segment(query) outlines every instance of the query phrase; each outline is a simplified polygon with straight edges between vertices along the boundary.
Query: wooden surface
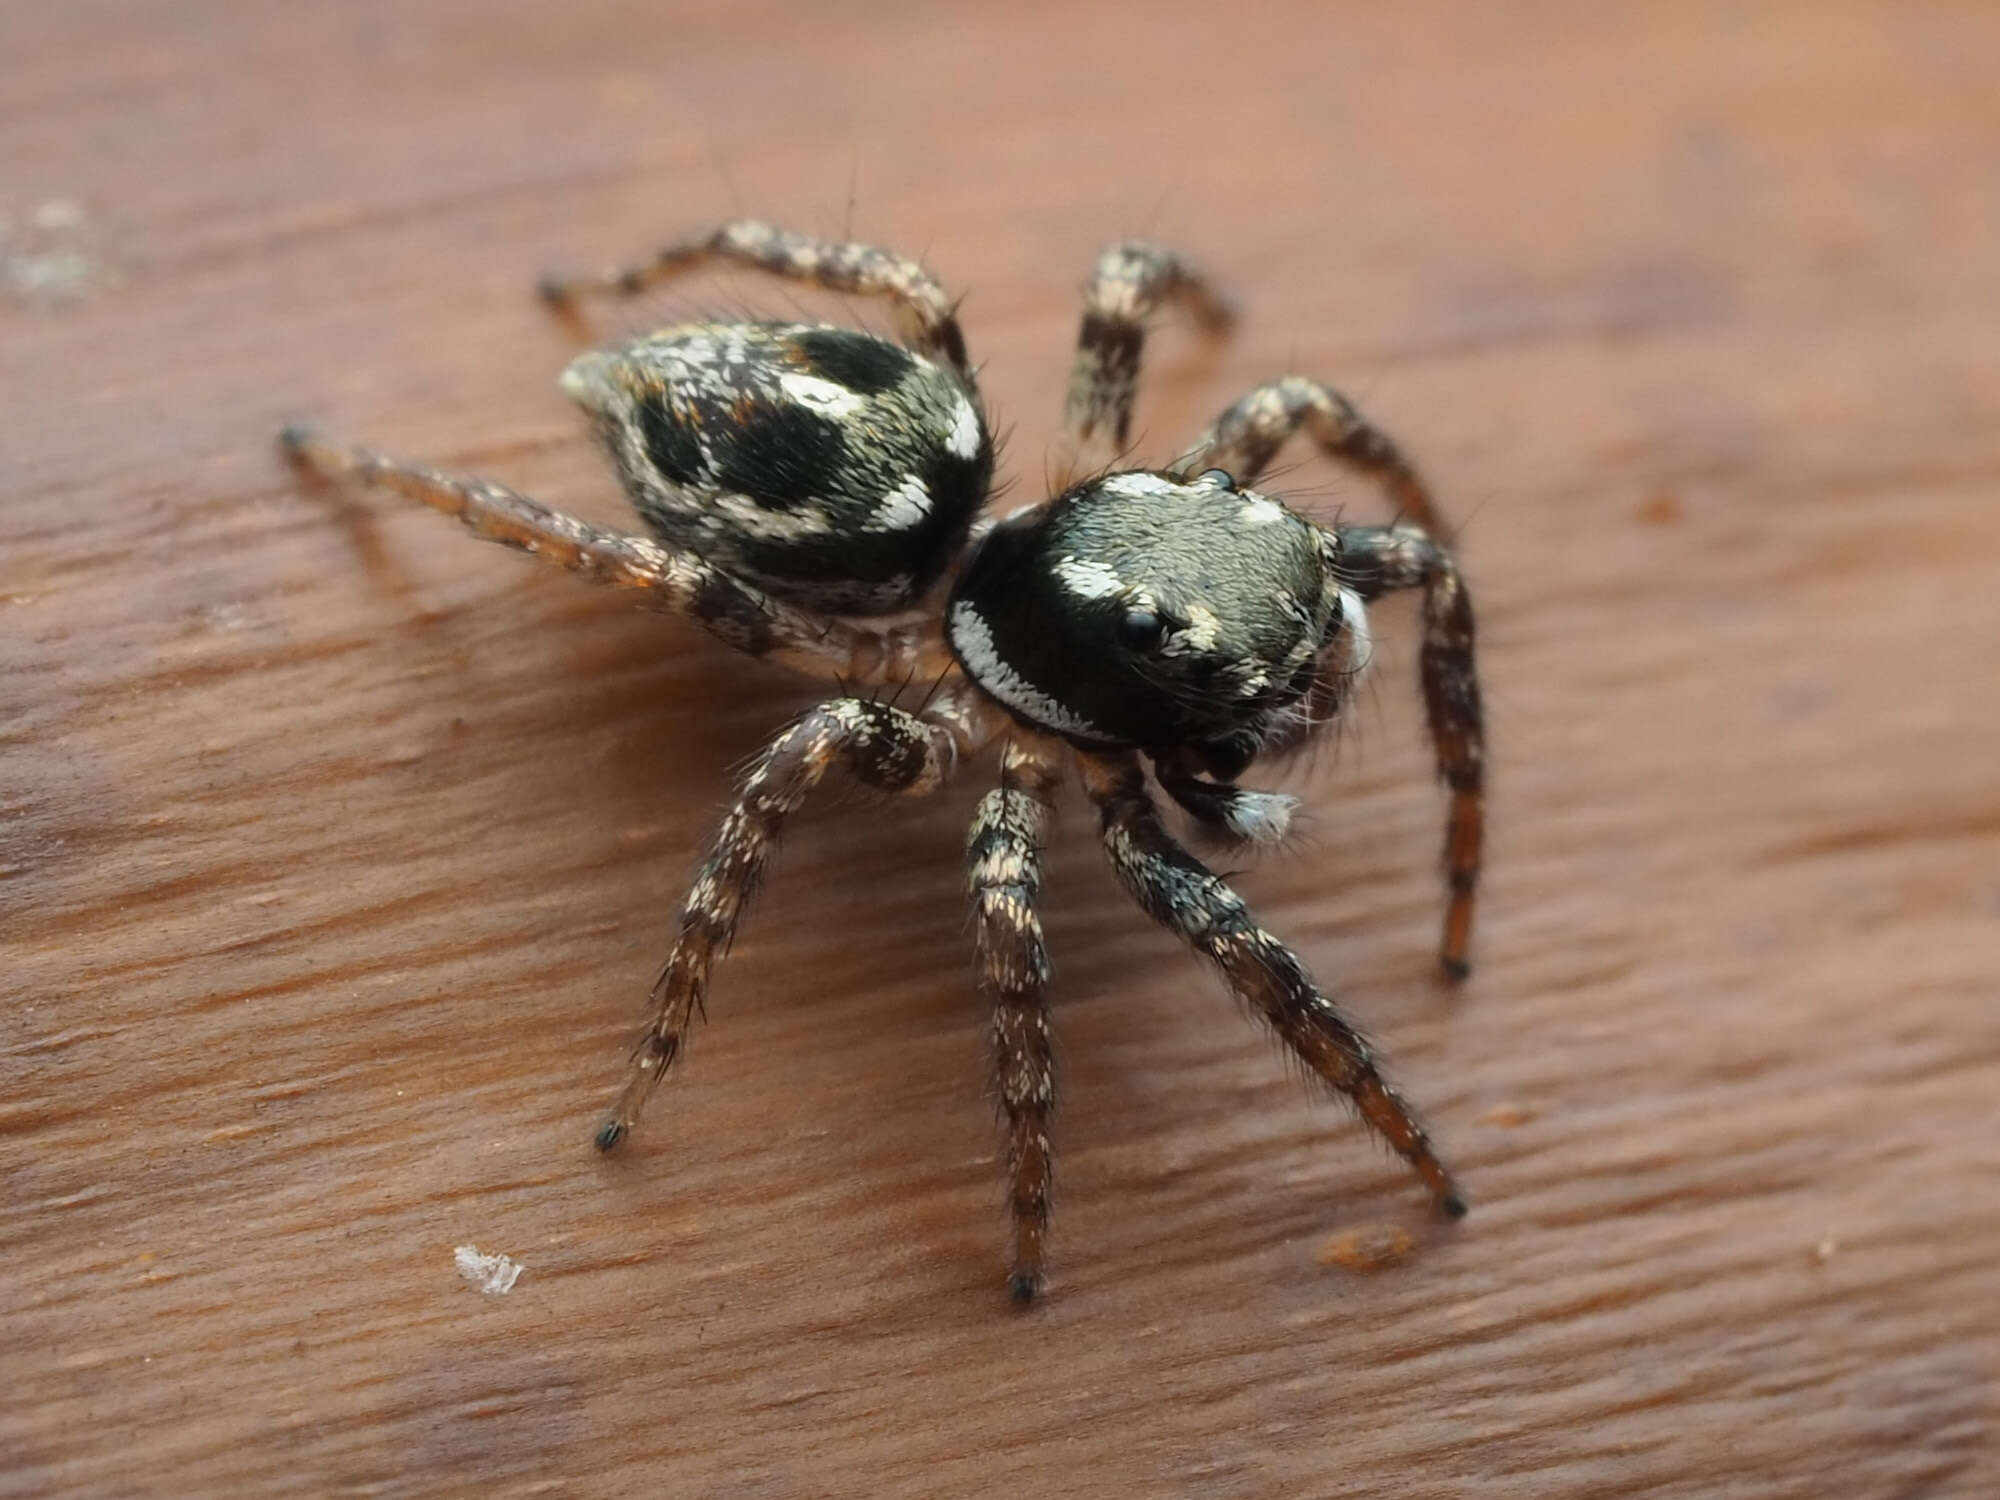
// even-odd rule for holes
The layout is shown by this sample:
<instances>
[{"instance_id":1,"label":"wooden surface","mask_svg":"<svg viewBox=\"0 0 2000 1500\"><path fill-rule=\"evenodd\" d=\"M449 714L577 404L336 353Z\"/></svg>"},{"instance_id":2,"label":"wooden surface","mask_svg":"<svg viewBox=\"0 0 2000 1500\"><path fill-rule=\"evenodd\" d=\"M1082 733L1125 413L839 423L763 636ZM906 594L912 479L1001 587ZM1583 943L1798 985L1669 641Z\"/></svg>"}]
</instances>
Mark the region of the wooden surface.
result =
<instances>
[{"instance_id":1,"label":"wooden surface","mask_svg":"<svg viewBox=\"0 0 2000 1500\"><path fill-rule=\"evenodd\" d=\"M1989 5L1251 9L1048 5L665 9L643 4L13 4L0 80L0 907L0 1493L31 1494L1982 1496L2000 1492L2000 709L2000 14ZM1288 776L1313 815L1303 844L1242 873L1249 897L1372 1026L1460 1169L1476 1206L1457 1229L1114 891L1074 795L1048 880L1063 1073L1055 1282L1025 1317L1007 1309L983 1017L970 989L957 846L988 767L929 804L834 796L803 817L681 1072L620 1159L589 1150L682 888L736 763L813 690L421 515L301 492L268 447L286 417L496 476L606 521L621 502L552 379L570 346L527 294L536 272L613 259L734 210L914 248L959 288L1019 496L1039 493L1087 258L1108 237L1143 232L1199 252L1245 301L1241 336L1210 358L1179 332L1154 341L1141 452L1159 457L1253 379L1292 368L1341 380L1424 460L1465 529L1495 741L1490 878L1473 981L1452 993L1431 979L1440 803L1421 748L1410 612L1381 611L1382 672L1336 749ZM651 313L820 304L733 277L691 287ZM1284 480L1304 504L1368 514L1373 497L1303 460ZM483 1296L453 1268L468 1244L526 1266L510 1293ZM1417 1242L1397 1265L1361 1272L1339 1253L1402 1228Z\"/></svg>"}]
</instances>

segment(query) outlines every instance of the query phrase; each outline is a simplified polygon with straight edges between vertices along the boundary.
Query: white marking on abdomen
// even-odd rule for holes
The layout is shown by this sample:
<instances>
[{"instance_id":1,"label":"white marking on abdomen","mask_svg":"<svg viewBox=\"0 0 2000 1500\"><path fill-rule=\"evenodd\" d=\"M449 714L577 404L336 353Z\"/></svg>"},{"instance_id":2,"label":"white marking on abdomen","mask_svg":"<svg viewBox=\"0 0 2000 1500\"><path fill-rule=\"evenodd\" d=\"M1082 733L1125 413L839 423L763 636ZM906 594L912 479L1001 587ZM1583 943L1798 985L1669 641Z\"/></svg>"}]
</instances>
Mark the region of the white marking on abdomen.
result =
<instances>
[{"instance_id":1,"label":"white marking on abdomen","mask_svg":"<svg viewBox=\"0 0 2000 1500\"><path fill-rule=\"evenodd\" d=\"M749 535L765 540L797 540L828 535L834 530L832 519L823 508L815 504L806 504L783 510L766 507L753 497L731 493L720 493L707 502L712 511Z\"/></svg>"},{"instance_id":2,"label":"white marking on abdomen","mask_svg":"<svg viewBox=\"0 0 2000 1500\"><path fill-rule=\"evenodd\" d=\"M799 404L832 417L845 417L860 409L864 398L838 384L818 377L796 373L786 373L780 377L779 386L784 393Z\"/></svg>"},{"instance_id":3,"label":"white marking on abdomen","mask_svg":"<svg viewBox=\"0 0 2000 1500\"><path fill-rule=\"evenodd\" d=\"M877 508L862 524L864 530L876 532L899 531L917 526L929 516L931 509L931 498L921 479L911 474L901 484L883 496Z\"/></svg>"}]
</instances>

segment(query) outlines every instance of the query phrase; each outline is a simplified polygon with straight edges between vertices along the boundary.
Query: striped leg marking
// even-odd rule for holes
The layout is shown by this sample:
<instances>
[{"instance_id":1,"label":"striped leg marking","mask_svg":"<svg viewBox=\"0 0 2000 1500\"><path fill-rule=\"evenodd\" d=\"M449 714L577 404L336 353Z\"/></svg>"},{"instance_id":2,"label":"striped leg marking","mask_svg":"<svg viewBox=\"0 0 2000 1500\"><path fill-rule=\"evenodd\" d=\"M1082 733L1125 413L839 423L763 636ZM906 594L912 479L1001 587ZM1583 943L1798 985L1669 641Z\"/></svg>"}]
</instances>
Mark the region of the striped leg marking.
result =
<instances>
[{"instance_id":1,"label":"striped leg marking","mask_svg":"<svg viewBox=\"0 0 2000 1500\"><path fill-rule=\"evenodd\" d=\"M1401 514L1435 534L1442 529L1433 496L1411 462L1388 436L1370 423L1347 398L1327 385L1301 377L1289 377L1257 388L1225 410L1174 465L1177 470L1192 474L1208 468L1222 468L1241 484L1254 482L1291 435L1303 427L1328 458L1379 481Z\"/></svg>"},{"instance_id":2,"label":"striped leg marking","mask_svg":"<svg viewBox=\"0 0 2000 1500\"><path fill-rule=\"evenodd\" d=\"M956 747L947 728L885 705L847 697L820 705L772 741L744 780L736 803L726 817L684 903L674 946L652 993L653 1019L635 1052L627 1082L595 1140L600 1149L611 1149L630 1132L653 1088L682 1051L695 1013L702 1011L712 967L727 950L774 853L783 824L831 769L840 765L871 787L917 796L937 790L956 760Z\"/></svg>"},{"instance_id":3,"label":"striped leg marking","mask_svg":"<svg viewBox=\"0 0 2000 1500\"><path fill-rule=\"evenodd\" d=\"M1234 320L1233 310L1200 271L1183 256L1150 244L1127 242L1105 248L1084 288L1085 305L1067 396L1065 420L1078 471L1104 467L1126 446L1148 317L1167 302L1184 303L1205 333L1214 336L1227 332Z\"/></svg>"},{"instance_id":4,"label":"striped leg marking","mask_svg":"<svg viewBox=\"0 0 2000 1500\"><path fill-rule=\"evenodd\" d=\"M1419 588L1423 591L1424 639L1420 656L1421 681L1438 773L1451 795L1443 862L1449 894L1440 951L1441 966L1455 979L1469 974L1469 950L1483 842L1485 753L1482 704L1475 660L1475 622L1469 594L1450 554L1417 527L1401 525L1392 527L1338 527L1345 577L1364 601L1394 590Z\"/></svg>"},{"instance_id":5,"label":"striped leg marking","mask_svg":"<svg viewBox=\"0 0 2000 1500\"><path fill-rule=\"evenodd\" d=\"M964 376L972 374L954 303L934 275L918 262L867 244L837 242L787 231L755 219L739 219L678 239L644 263L595 275L543 278L538 288L545 300L563 312L588 295L633 296L707 261L733 262L835 291L885 297L897 307L911 341L925 352L944 357Z\"/></svg>"},{"instance_id":6,"label":"striped leg marking","mask_svg":"<svg viewBox=\"0 0 2000 1500\"><path fill-rule=\"evenodd\" d=\"M1041 853L1052 818L1057 770L1030 750L1010 742L1003 757L1001 786L982 798L967 843L968 880L974 915L979 986L992 1006L992 1035L998 1097L1005 1123L1007 1180L1014 1238L1009 1287L1016 1302L1030 1302L1042 1285L1052 1177L1049 1126L1055 1100L1053 1050L1046 990L1051 971L1035 903L1041 880Z\"/></svg>"},{"instance_id":7,"label":"striped leg marking","mask_svg":"<svg viewBox=\"0 0 2000 1500\"><path fill-rule=\"evenodd\" d=\"M899 626L883 632L821 617L775 600L688 552L646 537L608 531L550 509L495 482L408 465L361 448L330 442L303 428L291 427L280 433L280 445L294 465L320 476L387 490L458 518L475 536L529 553L590 581L641 592L648 609L691 618L723 642L750 655L770 658L798 670L821 674L830 668L860 685L936 673L950 660L934 632Z\"/></svg>"},{"instance_id":8,"label":"striped leg marking","mask_svg":"<svg viewBox=\"0 0 2000 1500\"><path fill-rule=\"evenodd\" d=\"M1136 760L1083 757L1085 786L1101 813L1103 843L1118 878L1147 914L1213 964L1239 998L1252 1007L1315 1073L1351 1099L1365 1122L1410 1164L1431 1190L1442 1211L1462 1217L1466 1203L1411 1106L1380 1072L1374 1051L1356 1025L1320 990L1295 954L1257 924L1238 895L1170 837L1148 795Z\"/></svg>"}]
</instances>

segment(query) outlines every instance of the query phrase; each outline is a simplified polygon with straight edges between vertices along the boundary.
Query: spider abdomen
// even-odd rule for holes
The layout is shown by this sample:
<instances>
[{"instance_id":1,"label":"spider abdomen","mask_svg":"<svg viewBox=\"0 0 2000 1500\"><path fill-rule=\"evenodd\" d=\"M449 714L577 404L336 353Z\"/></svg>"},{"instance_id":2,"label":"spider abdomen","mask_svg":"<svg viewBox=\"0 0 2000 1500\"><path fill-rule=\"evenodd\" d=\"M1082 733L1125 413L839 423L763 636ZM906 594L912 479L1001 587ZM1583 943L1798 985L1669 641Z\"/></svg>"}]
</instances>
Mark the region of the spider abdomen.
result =
<instances>
[{"instance_id":1,"label":"spider abdomen","mask_svg":"<svg viewBox=\"0 0 2000 1500\"><path fill-rule=\"evenodd\" d=\"M957 551L992 487L993 442L974 392L958 372L894 343L849 329L812 325L752 323L679 326L573 362L563 377L563 388L593 414L639 512L662 541L692 548L775 597L811 609L854 615L888 614L911 606L936 581Z\"/></svg>"}]
</instances>

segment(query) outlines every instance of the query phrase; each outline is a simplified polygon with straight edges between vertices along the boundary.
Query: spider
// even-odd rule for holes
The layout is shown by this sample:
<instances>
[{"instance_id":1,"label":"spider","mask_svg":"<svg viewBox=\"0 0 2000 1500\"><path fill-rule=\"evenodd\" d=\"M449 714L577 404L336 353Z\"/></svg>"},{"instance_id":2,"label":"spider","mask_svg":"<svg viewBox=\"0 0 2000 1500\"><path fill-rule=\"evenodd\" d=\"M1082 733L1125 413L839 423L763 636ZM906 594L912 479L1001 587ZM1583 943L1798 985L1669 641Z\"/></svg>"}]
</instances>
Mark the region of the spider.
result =
<instances>
[{"instance_id":1,"label":"spider","mask_svg":"<svg viewBox=\"0 0 2000 1500\"><path fill-rule=\"evenodd\" d=\"M953 302L923 265L884 250L737 220L675 242L645 263L600 276L543 280L542 297L567 316L588 296L633 296L702 263L735 262L839 292L884 298L898 316L900 342L824 324L753 322L680 325L574 359L560 384L588 413L650 535L615 534L556 512L493 482L414 467L292 427L280 443L303 471L392 491L457 517L477 536L530 552L586 579L634 591L648 608L691 617L738 651L837 677L843 689L772 738L748 771L687 896L624 1087L594 1140L606 1151L628 1136L648 1096L678 1057L788 817L835 767L887 793L931 794L965 761L1000 740L998 786L980 799L966 848L979 988L988 1002L1013 1239L1008 1292L1025 1304L1042 1288L1051 1197L1054 1082L1046 952L1036 904L1058 784L1073 767L1100 817L1102 845L1118 880L1145 913L1215 966L1232 990L1418 1174L1445 1215L1462 1217L1466 1203L1412 1108L1383 1074L1375 1050L1286 945L1259 926L1237 894L1168 831L1148 781L1219 840L1268 845L1284 837L1296 799L1237 785L1253 762L1300 746L1337 716L1370 652L1365 606L1391 590L1421 590L1425 626L1419 668L1438 771L1449 792L1442 967L1465 976L1482 836L1483 743L1471 605L1426 486L1396 446L1329 386L1294 376L1252 389L1165 468L1121 467L1149 314L1175 303L1212 336L1229 329L1232 309L1189 259L1147 243L1117 243L1101 253L1090 276L1065 411L1076 483L997 522L980 514L993 488L995 448ZM1393 525L1320 525L1249 487L1301 427L1329 457L1379 481L1397 507ZM920 679L935 685L914 710L854 691Z\"/></svg>"}]
</instances>

